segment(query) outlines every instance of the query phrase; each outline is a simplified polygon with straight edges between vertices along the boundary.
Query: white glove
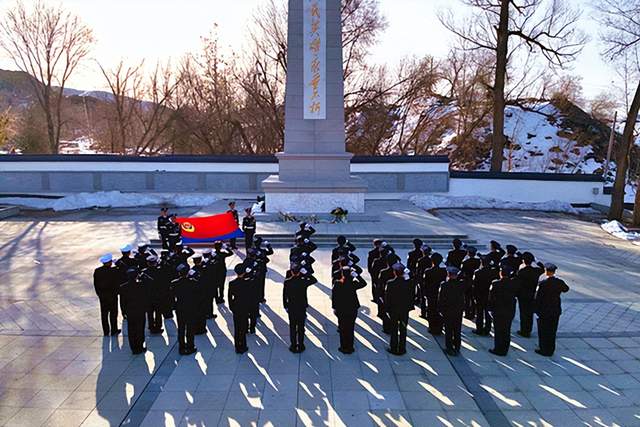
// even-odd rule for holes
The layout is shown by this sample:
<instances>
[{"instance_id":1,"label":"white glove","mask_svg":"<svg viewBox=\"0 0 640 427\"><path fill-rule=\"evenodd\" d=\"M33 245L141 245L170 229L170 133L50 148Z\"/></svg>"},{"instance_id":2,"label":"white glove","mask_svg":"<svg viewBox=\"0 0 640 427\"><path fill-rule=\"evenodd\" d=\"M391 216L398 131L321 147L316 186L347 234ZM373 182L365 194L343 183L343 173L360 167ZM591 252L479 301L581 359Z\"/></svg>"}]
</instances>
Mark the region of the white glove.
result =
<instances>
[{"instance_id":1,"label":"white glove","mask_svg":"<svg viewBox=\"0 0 640 427\"><path fill-rule=\"evenodd\" d=\"M356 271L352 271L351 273L351 277L356 278L358 277L358 275Z\"/></svg>"},{"instance_id":2,"label":"white glove","mask_svg":"<svg viewBox=\"0 0 640 427\"><path fill-rule=\"evenodd\" d=\"M305 228L305 230L309 231L310 230L310 226L308 225L306 225Z\"/></svg>"},{"instance_id":3,"label":"white glove","mask_svg":"<svg viewBox=\"0 0 640 427\"><path fill-rule=\"evenodd\" d=\"M302 255L303 257L307 257L308 254L305 252L303 252Z\"/></svg>"},{"instance_id":4,"label":"white glove","mask_svg":"<svg viewBox=\"0 0 640 427\"><path fill-rule=\"evenodd\" d=\"M405 280L409 280L410 278L408 274L405 274L404 277Z\"/></svg>"},{"instance_id":5,"label":"white glove","mask_svg":"<svg viewBox=\"0 0 640 427\"><path fill-rule=\"evenodd\" d=\"M227 247L229 246L225 243L223 243L222 247L225 249L229 248Z\"/></svg>"},{"instance_id":6,"label":"white glove","mask_svg":"<svg viewBox=\"0 0 640 427\"><path fill-rule=\"evenodd\" d=\"M266 246L270 246L270 242L269 241L265 241L263 242Z\"/></svg>"},{"instance_id":7,"label":"white glove","mask_svg":"<svg viewBox=\"0 0 640 427\"><path fill-rule=\"evenodd\" d=\"M308 243L307 244L309 243L309 239L304 239L304 243Z\"/></svg>"},{"instance_id":8,"label":"white glove","mask_svg":"<svg viewBox=\"0 0 640 427\"><path fill-rule=\"evenodd\" d=\"M410 270L407 268L406 267L404 271L405 275L409 275L410 274Z\"/></svg>"},{"instance_id":9,"label":"white glove","mask_svg":"<svg viewBox=\"0 0 640 427\"><path fill-rule=\"evenodd\" d=\"M251 268L247 267L245 270L245 273L250 273L251 272Z\"/></svg>"},{"instance_id":10,"label":"white glove","mask_svg":"<svg viewBox=\"0 0 640 427\"><path fill-rule=\"evenodd\" d=\"M349 261L348 265L351 266L353 266L353 262Z\"/></svg>"},{"instance_id":11,"label":"white glove","mask_svg":"<svg viewBox=\"0 0 640 427\"><path fill-rule=\"evenodd\" d=\"M301 263L301 265L306 266L307 263L305 263L307 262L303 260Z\"/></svg>"},{"instance_id":12,"label":"white glove","mask_svg":"<svg viewBox=\"0 0 640 427\"><path fill-rule=\"evenodd\" d=\"M302 268L301 270L300 268L300 273L304 275L306 275L308 273L306 269Z\"/></svg>"}]
</instances>

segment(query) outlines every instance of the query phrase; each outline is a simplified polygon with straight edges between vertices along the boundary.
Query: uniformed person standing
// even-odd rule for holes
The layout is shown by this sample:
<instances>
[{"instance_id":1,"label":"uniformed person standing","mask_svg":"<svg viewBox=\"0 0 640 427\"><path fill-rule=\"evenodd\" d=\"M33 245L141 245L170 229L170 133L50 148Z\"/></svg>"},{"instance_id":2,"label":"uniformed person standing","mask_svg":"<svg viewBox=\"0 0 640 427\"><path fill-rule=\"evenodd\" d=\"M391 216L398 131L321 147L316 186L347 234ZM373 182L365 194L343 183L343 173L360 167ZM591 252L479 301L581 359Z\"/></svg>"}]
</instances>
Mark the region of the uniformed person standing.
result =
<instances>
[{"instance_id":1,"label":"uniformed person standing","mask_svg":"<svg viewBox=\"0 0 640 427\"><path fill-rule=\"evenodd\" d=\"M167 243L170 250L174 250L176 245L181 241L181 237L182 233L181 225L177 221L177 215L172 213L169 217L169 222L167 225Z\"/></svg>"},{"instance_id":2,"label":"uniformed person standing","mask_svg":"<svg viewBox=\"0 0 640 427\"><path fill-rule=\"evenodd\" d=\"M233 253L226 244L220 241L216 241L214 244L214 249L212 253L213 260L212 263L213 270L214 290L215 300L217 304L222 304L225 302L224 297L224 290L227 272L226 259L233 255Z\"/></svg>"},{"instance_id":3,"label":"uniformed person standing","mask_svg":"<svg viewBox=\"0 0 640 427\"><path fill-rule=\"evenodd\" d=\"M548 262L545 266L546 278L541 281L538 288L535 299L535 310L538 317L537 322L538 326L539 348L535 350L538 354L549 357L553 356L555 349L556 334L558 329L559 319L562 313L561 302L561 294L569 291L569 288L565 282L555 276L558 267Z\"/></svg>"},{"instance_id":4,"label":"uniformed person standing","mask_svg":"<svg viewBox=\"0 0 640 427\"><path fill-rule=\"evenodd\" d=\"M100 306L101 320L104 336L117 335L122 331L118 327L118 295L120 283L120 274L117 269L113 265L113 258L111 254L107 254L100 258L100 262L102 266L95 269L93 277L94 281L94 288L99 300Z\"/></svg>"},{"instance_id":5,"label":"uniformed person standing","mask_svg":"<svg viewBox=\"0 0 640 427\"><path fill-rule=\"evenodd\" d=\"M304 341L305 333L306 311L308 307L307 289L318 281L311 275L306 275L307 271L302 268L299 264L294 264L290 266L291 276L285 279L283 289L283 305L288 314L290 330L290 340L291 344L289 350L294 353L302 353L305 349Z\"/></svg>"},{"instance_id":6,"label":"uniformed person standing","mask_svg":"<svg viewBox=\"0 0 640 427\"><path fill-rule=\"evenodd\" d=\"M238 226L240 225L238 212L236 209L236 201L232 201L228 203L229 210L228 208L227 213L231 213L235 221ZM230 245L231 249L236 250L237 248L236 242L236 238L232 238L231 240L230 238Z\"/></svg>"},{"instance_id":7,"label":"uniformed person standing","mask_svg":"<svg viewBox=\"0 0 640 427\"><path fill-rule=\"evenodd\" d=\"M255 216L252 213L252 208L245 208L245 215L242 224L242 229L245 235L245 252L249 250L253 245L254 238L256 231L256 227L257 225Z\"/></svg>"},{"instance_id":8,"label":"uniformed person standing","mask_svg":"<svg viewBox=\"0 0 640 427\"><path fill-rule=\"evenodd\" d=\"M467 247L467 254L460 268L462 276L461 279L465 281L465 318L471 320L475 319L476 315L476 306L473 294L473 278L476 271L480 268L481 262L477 254L477 249L474 247Z\"/></svg>"},{"instance_id":9,"label":"uniformed person standing","mask_svg":"<svg viewBox=\"0 0 640 427\"><path fill-rule=\"evenodd\" d=\"M374 262L381 257L382 245L383 241L380 239L374 239L373 242L373 249L368 252L367 263L367 270L372 280L371 287L372 285L372 297L371 302L375 302L375 289L374 278L377 277L377 273L373 269Z\"/></svg>"},{"instance_id":10,"label":"uniformed person standing","mask_svg":"<svg viewBox=\"0 0 640 427\"><path fill-rule=\"evenodd\" d=\"M431 260L432 248L424 244L421 249L421 256L418 260L415 274L417 285L416 283L417 304L420 309L420 317L427 320L427 294L425 278L425 271L432 268L432 258Z\"/></svg>"},{"instance_id":11,"label":"uniformed person standing","mask_svg":"<svg viewBox=\"0 0 640 427\"><path fill-rule=\"evenodd\" d=\"M500 264L507 263L511 268L514 274L516 274L520 268L522 261L521 255L518 251L517 247L513 245L506 245L506 255L501 259Z\"/></svg>"},{"instance_id":12,"label":"uniformed person standing","mask_svg":"<svg viewBox=\"0 0 640 427\"><path fill-rule=\"evenodd\" d=\"M254 239L254 248L256 251L256 257L261 267L258 271L257 281L258 285L258 296L260 303L266 303L265 294L266 279L268 271L268 265L270 261L269 256L273 255L274 251L269 241L265 241L259 236ZM311 271L313 271L309 268L307 269ZM309 259L313 260L310 256Z\"/></svg>"},{"instance_id":13,"label":"uniformed person standing","mask_svg":"<svg viewBox=\"0 0 640 427\"><path fill-rule=\"evenodd\" d=\"M160 215L157 219L157 228L158 234L162 244L162 249L169 249L168 226L170 222L168 214L168 208L164 207L160 209Z\"/></svg>"},{"instance_id":14,"label":"uniformed person standing","mask_svg":"<svg viewBox=\"0 0 640 427\"><path fill-rule=\"evenodd\" d=\"M195 330L197 318L197 313L195 309L199 301L195 281L189 275L190 268L185 264L180 264L177 268L178 278L172 282L172 288L175 296L176 304L176 310L178 329L178 334L179 354L186 355L194 354L197 350L195 346Z\"/></svg>"},{"instance_id":15,"label":"uniformed person standing","mask_svg":"<svg viewBox=\"0 0 640 427\"><path fill-rule=\"evenodd\" d=\"M376 290L375 297L378 310L377 316L381 319L383 327L383 332L390 335L391 331L390 319L385 309L385 295L387 282L394 278L395 274L392 267L395 264L401 262L392 247L387 246L384 251L384 255L374 263L374 270L379 272L375 280L375 284Z\"/></svg>"},{"instance_id":16,"label":"uniformed person standing","mask_svg":"<svg viewBox=\"0 0 640 427\"><path fill-rule=\"evenodd\" d=\"M340 276L333 281L332 292L331 297L333 310L338 319L338 329L340 336L340 344L339 351L345 354L352 354L354 351L354 332L357 313L360 306L359 300L357 294L357 290L366 287L366 283L362 277L354 270L348 267L343 267Z\"/></svg>"},{"instance_id":17,"label":"uniformed person standing","mask_svg":"<svg viewBox=\"0 0 640 427\"><path fill-rule=\"evenodd\" d=\"M488 257L481 257L481 267L475 272L473 282L473 294L476 307L476 329L471 332L481 336L489 336L492 326L492 321L490 312L488 306L489 296L491 285L494 281L499 279L499 270L494 265L492 260Z\"/></svg>"},{"instance_id":18,"label":"uniformed person standing","mask_svg":"<svg viewBox=\"0 0 640 427\"><path fill-rule=\"evenodd\" d=\"M531 252L525 252L522 256L523 265L516 274L520 282L520 288L517 295L518 304L520 316L520 328L517 332L517 334L528 339L531 335L533 324L534 302L535 295L541 275L545 272L544 265L539 262L534 266L535 258Z\"/></svg>"},{"instance_id":19,"label":"uniformed person standing","mask_svg":"<svg viewBox=\"0 0 640 427\"><path fill-rule=\"evenodd\" d=\"M119 279L120 285L124 284L128 279L127 273L129 269L138 269L138 264L135 259L131 257L131 252L133 251L133 247L128 244L120 248L122 256L116 261L115 265L118 270L120 278ZM126 321L127 316L126 303L126 299L120 294L120 309L123 315L123 317Z\"/></svg>"},{"instance_id":20,"label":"uniformed person standing","mask_svg":"<svg viewBox=\"0 0 640 427\"><path fill-rule=\"evenodd\" d=\"M162 313L163 305L162 299L163 295L161 274L163 274L157 263L158 259L155 255L149 255L147 259L147 267L140 272L140 279L143 283L148 294L147 296L149 306L147 314L148 328L151 334L160 334L164 332L162 327L163 323Z\"/></svg>"},{"instance_id":21,"label":"uniformed person standing","mask_svg":"<svg viewBox=\"0 0 640 427\"><path fill-rule=\"evenodd\" d=\"M332 263L336 261L336 259L342 256L347 257L348 255L356 250L356 247L346 239L346 237L341 235L337 237L337 245L332 251L331 259Z\"/></svg>"},{"instance_id":22,"label":"uniformed person standing","mask_svg":"<svg viewBox=\"0 0 640 427\"><path fill-rule=\"evenodd\" d=\"M509 350L511 339L511 327L514 316L515 317L517 286L517 280L511 277L513 273L511 266L505 262L500 268L500 279L494 281L491 286L488 305L491 312L494 325L494 348L489 350L490 353L500 356L506 356Z\"/></svg>"},{"instance_id":23,"label":"uniformed person standing","mask_svg":"<svg viewBox=\"0 0 640 427\"><path fill-rule=\"evenodd\" d=\"M456 238L452 242L453 249L448 252L447 258L445 262L446 266L453 266L459 269L461 266L464 259L467 254L467 250L463 248L463 243L460 239Z\"/></svg>"},{"instance_id":24,"label":"uniformed person standing","mask_svg":"<svg viewBox=\"0 0 640 427\"><path fill-rule=\"evenodd\" d=\"M173 312L175 304L175 299L171 289L171 283L177 276L175 257L171 256L168 250L161 251L160 266L159 265L160 273L159 279L160 281L160 285L158 289L159 294L158 298L162 301L161 304L162 315L164 319L172 319L174 315Z\"/></svg>"},{"instance_id":25,"label":"uniformed person standing","mask_svg":"<svg viewBox=\"0 0 640 427\"><path fill-rule=\"evenodd\" d=\"M460 271L456 266L448 266L447 271L448 277L446 281L442 283L439 294L438 303L439 310L444 321L446 352L448 355L455 356L459 354L461 347L461 334L463 313L465 306L465 299L466 283L464 279L459 277Z\"/></svg>"},{"instance_id":26,"label":"uniformed person standing","mask_svg":"<svg viewBox=\"0 0 640 427\"><path fill-rule=\"evenodd\" d=\"M422 248L423 244L422 240L418 239L413 240L414 249L408 253L406 265L410 272L410 276L411 286L413 287L416 298L415 305L419 305L419 277L417 274L418 266L418 262L422 255Z\"/></svg>"},{"instance_id":27,"label":"uniformed person standing","mask_svg":"<svg viewBox=\"0 0 640 427\"><path fill-rule=\"evenodd\" d=\"M384 297L385 310L389 318L390 326L390 347L386 350L390 353L396 355L404 355L406 352L406 342L409 313L414 308L414 301L413 288L410 281L409 270L404 267L401 263L397 263L392 266L394 277L387 281L385 288L385 299Z\"/></svg>"},{"instance_id":28,"label":"uniformed person standing","mask_svg":"<svg viewBox=\"0 0 640 427\"><path fill-rule=\"evenodd\" d=\"M299 225L300 229L295 233L296 238L299 237L303 237L303 239L310 239L310 238L316 231L312 226L305 222L301 222Z\"/></svg>"},{"instance_id":29,"label":"uniformed person standing","mask_svg":"<svg viewBox=\"0 0 640 427\"><path fill-rule=\"evenodd\" d=\"M491 260L495 266L498 267L500 266L500 262L506 252L502 248L499 242L492 240L490 243L490 252L485 256L489 258L490 262Z\"/></svg>"},{"instance_id":30,"label":"uniformed person standing","mask_svg":"<svg viewBox=\"0 0 640 427\"><path fill-rule=\"evenodd\" d=\"M206 323L210 308L208 307L207 288L206 282L208 273L207 270L207 266L203 261L203 257L199 254L195 254L192 258L194 264L192 268L189 272L189 276L195 283L197 300L194 308L195 312L195 318L194 335L201 335L206 334L207 330Z\"/></svg>"},{"instance_id":31,"label":"uniformed person standing","mask_svg":"<svg viewBox=\"0 0 640 427\"><path fill-rule=\"evenodd\" d=\"M235 352L239 354L245 353L248 350L246 336L248 331L249 319L249 314L252 307L251 295L252 295L250 274L251 274L251 269L239 263L234 269L237 277L229 283L228 294L229 308L233 314L234 336L234 340Z\"/></svg>"},{"instance_id":32,"label":"uniformed person standing","mask_svg":"<svg viewBox=\"0 0 640 427\"><path fill-rule=\"evenodd\" d=\"M128 339L131 351L135 355L140 354L147 351L145 344L145 319L146 313L149 307L148 300L148 293L143 282L138 277L139 274L137 269L132 268L127 271L127 282L122 286L120 291L125 300L126 313L127 317L127 325Z\"/></svg>"},{"instance_id":33,"label":"uniformed person standing","mask_svg":"<svg viewBox=\"0 0 640 427\"><path fill-rule=\"evenodd\" d=\"M431 268L425 270L423 279L427 302L427 318L429 326L429 333L436 336L441 335L443 326L442 319L438 306L438 300L441 284L447 279L447 272L445 267L441 266L443 259L442 255L436 252L431 257L432 264Z\"/></svg>"}]
</instances>

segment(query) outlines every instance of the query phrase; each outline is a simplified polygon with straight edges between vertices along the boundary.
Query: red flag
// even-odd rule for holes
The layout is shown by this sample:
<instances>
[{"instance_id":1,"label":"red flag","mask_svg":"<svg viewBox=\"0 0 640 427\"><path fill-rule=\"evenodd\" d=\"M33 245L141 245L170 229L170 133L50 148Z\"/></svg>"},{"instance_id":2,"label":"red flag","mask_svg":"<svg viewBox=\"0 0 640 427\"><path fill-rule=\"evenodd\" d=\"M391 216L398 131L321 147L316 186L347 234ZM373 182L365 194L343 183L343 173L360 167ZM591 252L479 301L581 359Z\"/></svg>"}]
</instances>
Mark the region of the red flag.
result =
<instances>
[{"instance_id":1,"label":"red flag","mask_svg":"<svg viewBox=\"0 0 640 427\"><path fill-rule=\"evenodd\" d=\"M181 224L182 238L183 243L187 244L210 243L220 240L227 240L233 238L237 238L244 237L244 233L239 228L231 212L207 217L181 218L177 218L177 222Z\"/></svg>"}]
</instances>

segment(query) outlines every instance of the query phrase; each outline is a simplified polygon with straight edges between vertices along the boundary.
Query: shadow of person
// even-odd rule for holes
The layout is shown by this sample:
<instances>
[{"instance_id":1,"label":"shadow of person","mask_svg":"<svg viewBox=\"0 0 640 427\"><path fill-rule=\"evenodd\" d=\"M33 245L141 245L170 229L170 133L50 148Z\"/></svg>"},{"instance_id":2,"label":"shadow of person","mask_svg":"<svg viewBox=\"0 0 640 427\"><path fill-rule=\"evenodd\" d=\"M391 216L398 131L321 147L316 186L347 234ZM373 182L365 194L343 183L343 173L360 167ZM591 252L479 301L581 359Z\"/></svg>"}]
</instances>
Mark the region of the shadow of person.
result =
<instances>
[{"instance_id":1,"label":"shadow of person","mask_svg":"<svg viewBox=\"0 0 640 427\"><path fill-rule=\"evenodd\" d=\"M128 346L121 345L120 340L123 336L117 337L108 336L103 338L102 343L102 358L95 386L96 402L96 410L103 424L106 422L109 426L119 426L129 410L133 395L135 393L134 386L127 387L127 383L123 381L123 374L129 366L132 357Z\"/></svg>"}]
</instances>

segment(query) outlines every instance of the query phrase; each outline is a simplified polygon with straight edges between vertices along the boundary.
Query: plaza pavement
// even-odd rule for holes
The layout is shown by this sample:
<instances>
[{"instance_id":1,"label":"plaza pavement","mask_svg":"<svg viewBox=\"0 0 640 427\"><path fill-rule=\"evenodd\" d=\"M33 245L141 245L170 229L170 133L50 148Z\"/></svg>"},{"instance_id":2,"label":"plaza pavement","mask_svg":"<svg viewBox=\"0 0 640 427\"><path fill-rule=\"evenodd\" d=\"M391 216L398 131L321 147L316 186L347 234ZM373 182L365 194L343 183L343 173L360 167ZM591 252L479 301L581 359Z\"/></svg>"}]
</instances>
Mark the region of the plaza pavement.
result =
<instances>
[{"instance_id":1,"label":"plaza pavement","mask_svg":"<svg viewBox=\"0 0 640 427\"><path fill-rule=\"evenodd\" d=\"M484 243L494 239L533 251L540 259L556 262L572 290L565 298L557 354L549 359L534 354L535 338L523 339L514 334L510 354L502 359L487 353L493 341L470 334L472 325L465 322L462 357L452 358L443 354L440 343L427 333L425 321L412 314L407 355L392 357L385 352L386 340L370 301L370 287L360 292L361 308L356 330L357 352L348 357L337 352L338 338L329 298L328 249L317 250L319 284L311 289L306 352L297 356L288 351L288 324L281 302L281 284L287 265L286 251L278 249L271 262L267 286L268 305L263 307L257 335L250 337L250 352L240 357L233 352L230 313L223 305L215 322L209 321L207 336L197 337L198 355L180 358L175 345L175 324L166 321L166 334L146 340L150 351L144 356L131 357L125 337L102 338L97 304L90 277L100 254L116 250L122 243L154 237L155 208L133 210L85 211L63 214L34 213L0 223L0 425L16 426L217 425L331 426L402 425L431 426L545 426L640 426L640 311L638 289L640 282L640 248L604 235L597 225L568 215L521 212L446 210L435 212L438 219ZM367 248L360 248L358 255L364 259ZM511 330L518 329L517 317Z\"/></svg>"}]
</instances>

